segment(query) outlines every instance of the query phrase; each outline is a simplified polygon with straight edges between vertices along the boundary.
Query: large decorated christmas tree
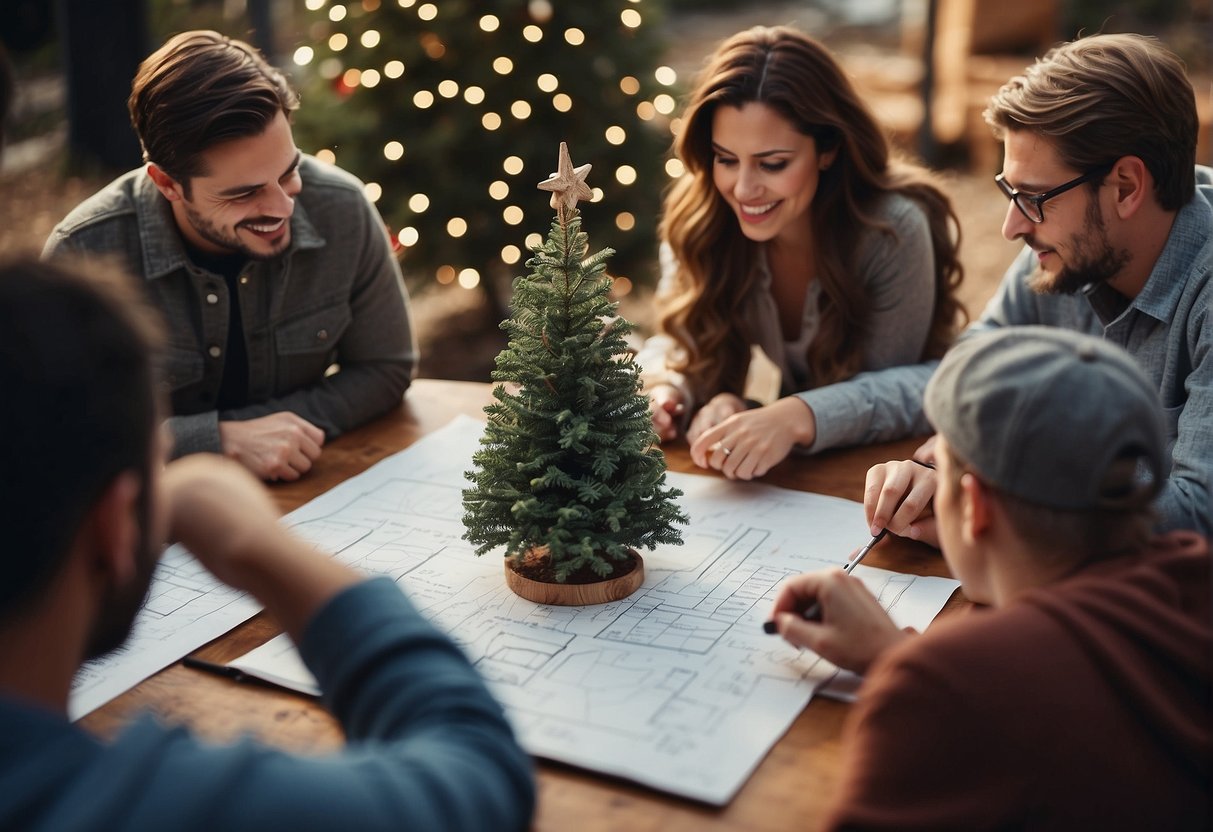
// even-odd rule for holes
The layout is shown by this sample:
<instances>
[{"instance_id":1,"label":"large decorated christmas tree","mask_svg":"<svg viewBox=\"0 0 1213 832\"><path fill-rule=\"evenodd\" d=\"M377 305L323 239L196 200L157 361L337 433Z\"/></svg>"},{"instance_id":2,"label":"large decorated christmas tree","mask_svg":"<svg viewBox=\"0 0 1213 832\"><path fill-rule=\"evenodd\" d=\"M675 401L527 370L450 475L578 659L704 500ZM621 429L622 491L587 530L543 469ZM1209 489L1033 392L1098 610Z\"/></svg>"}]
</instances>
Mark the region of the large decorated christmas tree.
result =
<instances>
[{"instance_id":1,"label":"large decorated christmas tree","mask_svg":"<svg viewBox=\"0 0 1213 832\"><path fill-rule=\"evenodd\" d=\"M670 140L670 116L675 110L673 69L658 66L657 0L595 0L591 2L556 2L552 0L405 0L305 0L314 17L308 27L311 43L295 51L294 60L305 103L297 114L299 144L362 178L401 248L403 268L415 287L420 280L471 287L512 276L539 234L524 240L518 231L542 220L528 204L533 182L550 171L550 149L563 139L595 159L603 175L586 211L602 242L618 251L611 263L615 278L645 276L656 250L655 230L661 190L670 177L662 168ZM630 286L626 280L617 283L617 293Z\"/></svg>"},{"instance_id":2,"label":"large decorated christmas tree","mask_svg":"<svg viewBox=\"0 0 1213 832\"><path fill-rule=\"evenodd\" d=\"M665 484L665 461L652 428L647 398L640 394L639 374L624 339L632 324L615 316L616 304L609 300L610 280L603 274L610 248L587 256L588 245L576 204L593 193L585 182L590 165L573 168L566 145L561 143L558 172L539 186L552 192L557 215L546 238L527 262L530 274L515 281L512 316L501 324L509 335L508 347L499 354L493 377L495 402L486 409L488 424L468 478L474 485L464 491L466 538L478 546L477 555L502 546L507 557L518 558L537 553L547 560L557 582L588 572L604 578L629 557L628 548L682 542L675 524L687 521L674 501L681 493Z\"/></svg>"}]
</instances>

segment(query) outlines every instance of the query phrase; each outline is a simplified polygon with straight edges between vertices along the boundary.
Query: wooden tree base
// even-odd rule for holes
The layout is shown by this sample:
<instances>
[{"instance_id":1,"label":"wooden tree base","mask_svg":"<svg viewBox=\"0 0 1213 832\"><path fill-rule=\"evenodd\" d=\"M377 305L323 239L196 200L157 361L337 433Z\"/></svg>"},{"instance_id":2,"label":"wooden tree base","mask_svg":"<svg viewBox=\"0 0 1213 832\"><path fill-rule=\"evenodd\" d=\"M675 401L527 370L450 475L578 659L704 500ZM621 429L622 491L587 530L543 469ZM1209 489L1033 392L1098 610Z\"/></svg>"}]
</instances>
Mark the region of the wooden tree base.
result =
<instances>
[{"instance_id":1,"label":"wooden tree base","mask_svg":"<svg viewBox=\"0 0 1213 832\"><path fill-rule=\"evenodd\" d=\"M641 556L633 550L629 553L635 562L634 568L627 573L614 578L588 583L559 583L535 580L524 576L515 570L515 561L507 558L504 562L506 584L514 593L527 600L540 604L566 606L580 606L606 603L628 597L640 587L644 579L644 565Z\"/></svg>"}]
</instances>

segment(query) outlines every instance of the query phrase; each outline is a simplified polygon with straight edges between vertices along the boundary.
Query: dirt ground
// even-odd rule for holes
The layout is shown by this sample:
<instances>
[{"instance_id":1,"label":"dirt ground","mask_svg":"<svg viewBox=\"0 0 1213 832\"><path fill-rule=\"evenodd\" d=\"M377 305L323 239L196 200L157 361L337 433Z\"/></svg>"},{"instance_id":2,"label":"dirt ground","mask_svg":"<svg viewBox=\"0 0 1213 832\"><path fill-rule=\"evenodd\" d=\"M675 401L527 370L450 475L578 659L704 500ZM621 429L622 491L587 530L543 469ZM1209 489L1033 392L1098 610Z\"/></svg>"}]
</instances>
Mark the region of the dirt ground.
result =
<instances>
[{"instance_id":1,"label":"dirt ground","mask_svg":"<svg viewBox=\"0 0 1213 832\"><path fill-rule=\"evenodd\" d=\"M504 346L504 338L478 291L432 284L412 297L413 316L422 350L421 375L428 377L487 381L496 353ZM58 170L60 154L45 146L42 161L12 169L0 173L0 255L23 250L39 251L54 224L80 201L106 183L102 178L63 177ZM961 298L974 315L979 311L1019 247L1002 240L999 230L1007 203L995 188L991 176L948 171L945 185L963 222L961 255L966 272ZM666 61L687 78L717 41L733 32L752 25L792 22L820 35L826 23L802 3L760 2L741 12L695 12L666 20L667 39L672 45ZM620 313L639 325L641 335L648 332L653 322L650 290L640 289L621 299ZM882 37L880 31L863 35L874 42ZM62 141L61 135L47 138L47 142ZM847 32L839 32L840 41L848 38Z\"/></svg>"}]
</instances>

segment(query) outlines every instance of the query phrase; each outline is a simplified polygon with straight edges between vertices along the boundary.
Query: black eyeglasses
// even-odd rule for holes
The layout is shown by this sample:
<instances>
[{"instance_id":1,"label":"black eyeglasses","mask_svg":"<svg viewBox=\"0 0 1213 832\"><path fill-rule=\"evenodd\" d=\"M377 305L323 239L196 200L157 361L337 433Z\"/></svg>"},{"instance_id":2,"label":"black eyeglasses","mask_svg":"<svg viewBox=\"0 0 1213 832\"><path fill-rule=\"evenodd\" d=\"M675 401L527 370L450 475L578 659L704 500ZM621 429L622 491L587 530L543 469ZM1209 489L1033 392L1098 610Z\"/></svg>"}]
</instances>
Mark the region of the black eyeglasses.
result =
<instances>
[{"instance_id":1,"label":"black eyeglasses","mask_svg":"<svg viewBox=\"0 0 1213 832\"><path fill-rule=\"evenodd\" d=\"M1032 222L1038 224L1044 222L1043 206L1045 202L1082 184L1107 175L1116 162L1109 162L1042 194L1025 194L1011 187L1002 173L995 176L995 183L1009 200L1013 201L1020 212Z\"/></svg>"}]
</instances>

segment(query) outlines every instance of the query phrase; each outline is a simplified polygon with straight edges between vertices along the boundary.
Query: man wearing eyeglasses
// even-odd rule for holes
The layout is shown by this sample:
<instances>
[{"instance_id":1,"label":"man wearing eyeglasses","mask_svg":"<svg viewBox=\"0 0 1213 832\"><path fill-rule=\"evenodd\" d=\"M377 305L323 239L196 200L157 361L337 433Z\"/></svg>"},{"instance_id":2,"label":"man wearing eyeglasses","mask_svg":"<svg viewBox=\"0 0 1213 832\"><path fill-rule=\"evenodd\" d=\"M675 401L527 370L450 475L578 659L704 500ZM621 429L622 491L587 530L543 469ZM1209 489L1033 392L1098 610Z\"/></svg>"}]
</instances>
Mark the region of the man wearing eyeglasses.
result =
<instances>
[{"instance_id":1,"label":"man wearing eyeglasses","mask_svg":"<svg viewBox=\"0 0 1213 832\"><path fill-rule=\"evenodd\" d=\"M1198 127L1193 89L1178 58L1150 37L1120 34L1085 38L1054 49L1005 85L992 99L984 115L1005 147L1004 169L995 182L1010 202L1002 228L1005 238L1026 243L984 313L962 336L1006 326L1042 324L1100 336L1130 352L1158 388L1166 419L1170 475L1155 505L1158 529L1193 529L1210 535L1213 456L1213 220L1213 170L1194 165ZM864 503L870 526L936 543L930 508L936 472L907 460L875 466L869 474ZM877 439L919 427L921 390L933 367L921 365L898 376L889 371L868 380L867 421Z\"/></svg>"}]
</instances>

